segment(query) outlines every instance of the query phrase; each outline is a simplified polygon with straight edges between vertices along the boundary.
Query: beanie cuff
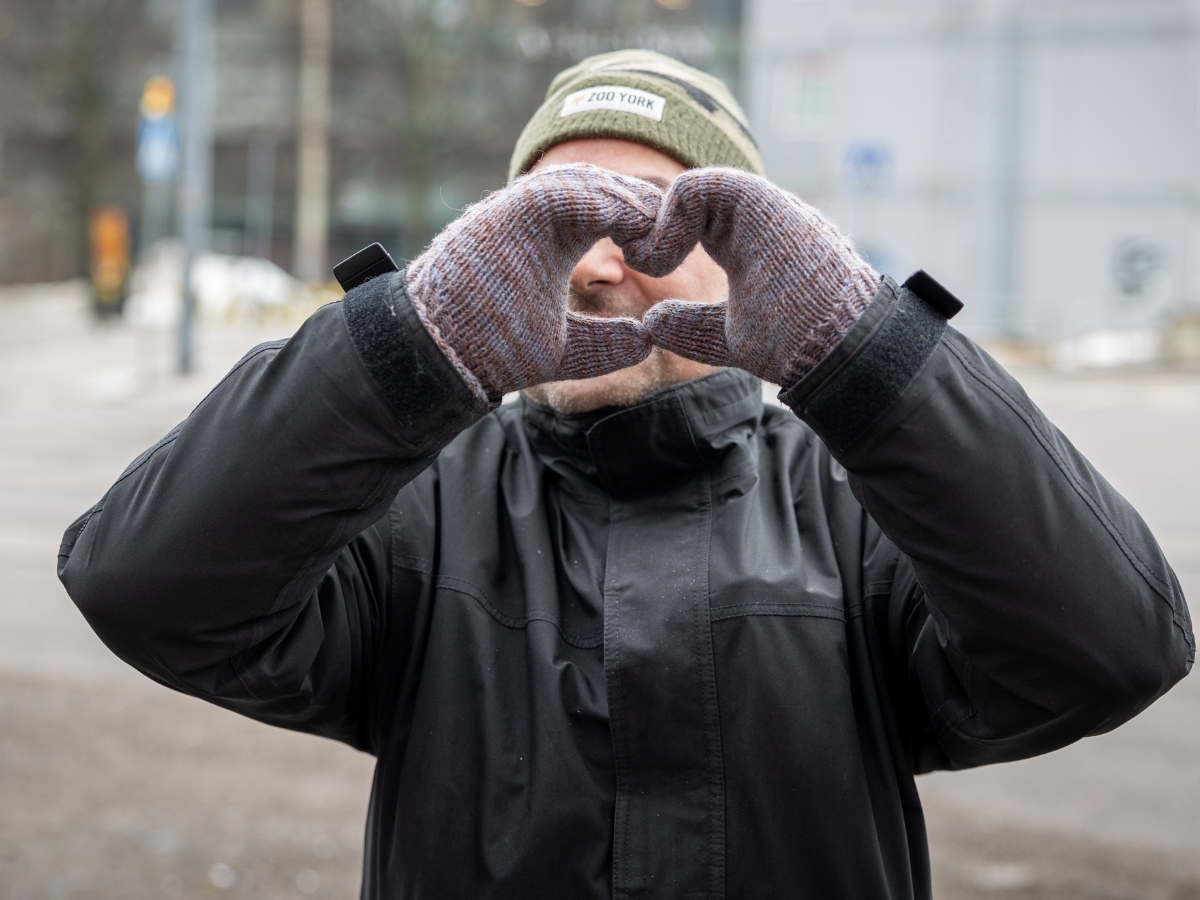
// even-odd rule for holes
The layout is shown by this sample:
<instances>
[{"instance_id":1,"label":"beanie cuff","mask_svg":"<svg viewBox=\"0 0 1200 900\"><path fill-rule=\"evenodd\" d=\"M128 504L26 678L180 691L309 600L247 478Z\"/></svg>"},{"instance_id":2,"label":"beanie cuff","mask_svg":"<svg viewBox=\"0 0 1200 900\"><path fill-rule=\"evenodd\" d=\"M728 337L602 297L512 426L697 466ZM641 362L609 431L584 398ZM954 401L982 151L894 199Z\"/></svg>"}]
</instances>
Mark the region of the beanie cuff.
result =
<instances>
[{"instance_id":1,"label":"beanie cuff","mask_svg":"<svg viewBox=\"0 0 1200 900\"><path fill-rule=\"evenodd\" d=\"M509 167L510 180L528 171L549 148L566 141L593 138L613 138L633 141L657 149L688 167L727 166L763 175L763 160L741 109L720 80L654 52L629 50L595 56L560 74L552 83L545 100L519 137Z\"/></svg>"}]
</instances>

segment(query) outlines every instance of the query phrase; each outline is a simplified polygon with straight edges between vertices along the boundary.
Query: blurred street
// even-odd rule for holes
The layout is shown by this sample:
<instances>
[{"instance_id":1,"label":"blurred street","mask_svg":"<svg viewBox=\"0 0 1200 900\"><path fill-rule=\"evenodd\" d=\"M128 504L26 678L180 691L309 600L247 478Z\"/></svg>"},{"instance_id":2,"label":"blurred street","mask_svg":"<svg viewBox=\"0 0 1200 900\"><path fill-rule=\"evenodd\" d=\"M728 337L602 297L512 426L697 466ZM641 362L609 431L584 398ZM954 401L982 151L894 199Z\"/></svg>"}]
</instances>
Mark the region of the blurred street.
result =
<instances>
[{"instance_id":1,"label":"blurred street","mask_svg":"<svg viewBox=\"0 0 1200 900\"><path fill-rule=\"evenodd\" d=\"M172 335L91 322L82 288L49 286L0 290L0 730L0 900L129 899L244 895L263 898L356 897L372 759L330 742L258 725L156 686L120 663L94 638L55 578L55 556L63 529L98 499L131 459L186 415L235 360L254 344L289 333L290 325L239 324L200 329L198 371L187 379L165 374ZM1037 761L923 778L937 892L943 900L986 898L1200 898L1200 683L1191 677L1129 726ZM1123 374L1065 375L1024 367L1015 370L1034 399L1151 523L1194 603L1200 592L1200 375L1159 370Z\"/></svg>"},{"instance_id":2,"label":"blurred street","mask_svg":"<svg viewBox=\"0 0 1200 900\"><path fill-rule=\"evenodd\" d=\"M137 331L121 323L96 326L88 313L84 290L49 286L0 293L0 722L0 899L5 900L123 900L230 895L260 898L357 897L371 758L332 742L265 727L160 688L113 657L78 615L53 573L63 527L96 502L131 460L186 415L228 368L252 345L287 334L287 326L202 329L198 337L199 370L188 379L163 375L173 350L170 333Z\"/></svg>"}]
</instances>

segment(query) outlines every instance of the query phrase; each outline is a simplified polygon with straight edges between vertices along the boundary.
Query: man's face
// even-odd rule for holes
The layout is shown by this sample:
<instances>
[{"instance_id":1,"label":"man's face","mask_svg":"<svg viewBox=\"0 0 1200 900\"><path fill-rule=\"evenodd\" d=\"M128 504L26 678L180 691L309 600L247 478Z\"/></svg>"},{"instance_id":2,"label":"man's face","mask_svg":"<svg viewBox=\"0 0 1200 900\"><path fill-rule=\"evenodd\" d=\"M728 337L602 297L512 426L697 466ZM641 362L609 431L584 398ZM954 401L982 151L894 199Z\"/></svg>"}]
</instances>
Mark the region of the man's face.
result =
<instances>
[{"instance_id":1,"label":"man's face","mask_svg":"<svg viewBox=\"0 0 1200 900\"><path fill-rule=\"evenodd\" d=\"M582 313L599 316L630 316L639 319L659 300L680 299L706 304L726 298L728 288L725 273L698 245L676 270L664 278L652 278L626 267L621 249L609 238L602 239L583 258L572 272L570 287L570 308ZM631 406L661 388L709 374L717 369L655 347L650 356L638 365L595 378L538 385L526 391L532 398L562 413L581 413L608 406ZM603 138L563 142L548 150L534 168L567 163L590 163L624 175L648 180L666 189L685 167L672 158L652 148L626 140Z\"/></svg>"}]
</instances>

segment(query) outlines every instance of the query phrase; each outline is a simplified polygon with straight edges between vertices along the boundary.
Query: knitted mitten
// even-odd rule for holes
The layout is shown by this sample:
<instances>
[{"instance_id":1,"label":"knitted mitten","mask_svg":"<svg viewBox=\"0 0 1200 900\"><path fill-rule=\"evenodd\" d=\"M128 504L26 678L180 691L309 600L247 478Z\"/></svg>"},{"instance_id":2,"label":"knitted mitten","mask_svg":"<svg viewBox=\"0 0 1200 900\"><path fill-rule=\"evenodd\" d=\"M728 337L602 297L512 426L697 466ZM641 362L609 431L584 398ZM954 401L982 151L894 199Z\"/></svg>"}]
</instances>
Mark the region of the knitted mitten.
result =
<instances>
[{"instance_id":1,"label":"knitted mitten","mask_svg":"<svg viewBox=\"0 0 1200 900\"><path fill-rule=\"evenodd\" d=\"M518 179L469 208L441 232L406 271L407 288L419 318L443 352L478 395L494 402L506 393L545 382L597 376L638 363L648 355L652 344L636 319L588 317L567 311L569 280L573 268L595 242L607 235L620 244L649 233L662 200L662 191L646 182L582 164L544 168Z\"/></svg>"},{"instance_id":2,"label":"knitted mitten","mask_svg":"<svg viewBox=\"0 0 1200 900\"><path fill-rule=\"evenodd\" d=\"M789 388L809 371L849 332L880 286L881 278L854 250L851 242L815 209L761 177L731 168L692 169L678 176L667 195L653 232L623 247L628 264L650 275L662 275L676 267L698 241L725 271L729 281L729 300L710 305L671 299L655 305L642 320L656 345L704 363L739 367L770 382Z\"/></svg>"}]
</instances>

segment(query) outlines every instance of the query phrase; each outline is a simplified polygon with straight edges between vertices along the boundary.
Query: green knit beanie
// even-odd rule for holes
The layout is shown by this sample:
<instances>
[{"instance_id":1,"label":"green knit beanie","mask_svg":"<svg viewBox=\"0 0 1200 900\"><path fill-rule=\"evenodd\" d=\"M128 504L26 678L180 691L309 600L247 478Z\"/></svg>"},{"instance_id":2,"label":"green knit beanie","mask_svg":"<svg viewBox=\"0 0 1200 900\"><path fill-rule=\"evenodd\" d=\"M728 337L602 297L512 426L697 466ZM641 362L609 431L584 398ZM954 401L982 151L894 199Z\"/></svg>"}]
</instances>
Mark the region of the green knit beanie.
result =
<instances>
[{"instance_id":1,"label":"green knit beanie","mask_svg":"<svg viewBox=\"0 0 1200 900\"><path fill-rule=\"evenodd\" d=\"M643 50L624 50L593 56L562 72L551 83L545 100L526 126L516 144L509 166L509 181L531 168L546 150L565 141L588 138L621 138L646 145L669 155L687 167L728 166L763 175L762 157L748 127L746 116L722 81L659 53Z\"/></svg>"}]
</instances>

